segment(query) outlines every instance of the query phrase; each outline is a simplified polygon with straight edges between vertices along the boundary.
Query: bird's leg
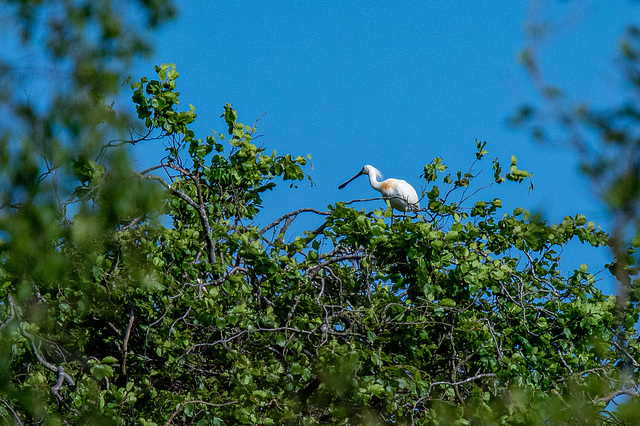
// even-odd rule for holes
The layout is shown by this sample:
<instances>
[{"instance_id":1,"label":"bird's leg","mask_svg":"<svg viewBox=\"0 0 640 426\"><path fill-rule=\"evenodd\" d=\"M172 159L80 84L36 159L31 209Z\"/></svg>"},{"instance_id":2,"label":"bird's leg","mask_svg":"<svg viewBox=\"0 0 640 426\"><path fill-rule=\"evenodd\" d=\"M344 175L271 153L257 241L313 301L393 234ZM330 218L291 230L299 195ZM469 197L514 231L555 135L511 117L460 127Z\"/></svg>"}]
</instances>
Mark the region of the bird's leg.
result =
<instances>
[{"instance_id":1,"label":"bird's leg","mask_svg":"<svg viewBox=\"0 0 640 426\"><path fill-rule=\"evenodd\" d=\"M384 198L384 200L387 206L387 211L390 211L390 224L393 225L393 218L394 220L393 213L393 209L388 198Z\"/></svg>"}]
</instances>

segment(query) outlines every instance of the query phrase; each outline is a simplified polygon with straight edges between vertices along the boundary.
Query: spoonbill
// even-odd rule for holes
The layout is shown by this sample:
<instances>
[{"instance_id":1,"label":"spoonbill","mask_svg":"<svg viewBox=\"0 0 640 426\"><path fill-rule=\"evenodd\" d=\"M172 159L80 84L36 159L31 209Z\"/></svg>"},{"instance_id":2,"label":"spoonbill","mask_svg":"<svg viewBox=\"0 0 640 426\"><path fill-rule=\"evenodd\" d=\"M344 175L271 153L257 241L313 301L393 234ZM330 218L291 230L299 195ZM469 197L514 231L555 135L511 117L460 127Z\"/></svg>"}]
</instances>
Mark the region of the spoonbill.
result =
<instances>
[{"instance_id":1,"label":"spoonbill","mask_svg":"<svg viewBox=\"0 0 640 426\"><path fill-rule=\"evenodd\" d=\"M359 173L349 180L338 187L338 189L342 189L353 180L362 175L368 175L370 184L372 188L378 191L382 194L383 198L389 200L391 207L401 212L414 211L419 210L419 200L415 189L409 183L404 180L390 178L380 182L376 179L382 178L381 172L371 165L365 165Z\"/></svg>"}]
</instances>

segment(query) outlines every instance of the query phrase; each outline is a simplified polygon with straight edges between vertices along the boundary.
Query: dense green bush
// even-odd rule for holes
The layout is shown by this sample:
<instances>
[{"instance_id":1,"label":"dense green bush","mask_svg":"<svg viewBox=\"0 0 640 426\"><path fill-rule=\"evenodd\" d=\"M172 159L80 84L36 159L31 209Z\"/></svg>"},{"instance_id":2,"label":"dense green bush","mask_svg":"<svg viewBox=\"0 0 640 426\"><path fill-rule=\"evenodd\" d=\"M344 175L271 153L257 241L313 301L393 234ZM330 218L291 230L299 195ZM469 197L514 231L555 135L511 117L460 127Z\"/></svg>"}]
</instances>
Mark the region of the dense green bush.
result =
<instances>
[{"instance_id":1,"label":"dense green bush","mask_svg":"<svg viewBox=\"0 0 640 426\"><path fill-rule=\"evenodd\" d=\"M390 210L361 211L339 202L324 211L300 209L262 226L255 225L263 197L280 180L295 182L305 179L306 156L268 155L251 140L256 129L243 125L230 105L223 107L227 133L198 138L188 127L196 119L195 108L180 112L174 65L156 67L158 78L131 84L137 114L148 130L144 138L166 147L163 162L143 171L133 171L117 147L105 148L95 159L81 153L68 165L70 196L63 208L45 191L2 213L3 238L0 273L0 416L5 422L91 424L491 424L591 423L632 420L637 402L637 290L633 282L627 299L602 294L585 264L565 275L559 270L560 253L572 239L594 246L607 245L607 235L580 213L553 225L521 208L504 213L499 199L481 200L474 167L488 153L481 141L470 172L448 174L442 158L425 165L424 176L429 187L418 215L393 216ZM530 175L516 166L515 157L506 175L494 159L491 183L524 182ZM292 221L304 213L316 216L323 225L298 237L286 234ZM607 403L620 394L634 395L627 405L611 414ZM34 164L33 178L43 172Z\"/></svg>"}]
</instances>

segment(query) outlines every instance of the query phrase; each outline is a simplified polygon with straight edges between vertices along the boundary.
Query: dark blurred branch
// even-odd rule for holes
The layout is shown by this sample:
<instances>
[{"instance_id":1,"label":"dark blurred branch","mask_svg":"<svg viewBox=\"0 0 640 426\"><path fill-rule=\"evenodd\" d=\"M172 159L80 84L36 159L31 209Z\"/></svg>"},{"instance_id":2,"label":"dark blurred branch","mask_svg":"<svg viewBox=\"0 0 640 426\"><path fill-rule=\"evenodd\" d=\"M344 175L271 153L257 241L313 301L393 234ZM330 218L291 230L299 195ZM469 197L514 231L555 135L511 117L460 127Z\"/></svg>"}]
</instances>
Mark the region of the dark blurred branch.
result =
<instances>
[{"instance_id":1,"label":"dark blurred branch","mask_svg":"<svg viewBox=\"0 0 640 426\"><path fill-rule=\"evenodd\" d=\"M17 413L13 409L8 402L2 399L0 399L0 402L3 402L4 404L7 408L13 414L14 420L14 425L24 425L20 419Z\"/></svg>"},{"instance_id":2,"label":"dark blurred branch","mask_svg":"<svg viewBox=\"0 0 640 426\"><path fill-rule=\"evenodd\" d=\"M3 328L12 321L15 317L15 310L13 297L9 294L7 297L9 301L10 315L4 323L0 324L0 339L2 338L1 333Z\"/></svg>"}]
</instances>

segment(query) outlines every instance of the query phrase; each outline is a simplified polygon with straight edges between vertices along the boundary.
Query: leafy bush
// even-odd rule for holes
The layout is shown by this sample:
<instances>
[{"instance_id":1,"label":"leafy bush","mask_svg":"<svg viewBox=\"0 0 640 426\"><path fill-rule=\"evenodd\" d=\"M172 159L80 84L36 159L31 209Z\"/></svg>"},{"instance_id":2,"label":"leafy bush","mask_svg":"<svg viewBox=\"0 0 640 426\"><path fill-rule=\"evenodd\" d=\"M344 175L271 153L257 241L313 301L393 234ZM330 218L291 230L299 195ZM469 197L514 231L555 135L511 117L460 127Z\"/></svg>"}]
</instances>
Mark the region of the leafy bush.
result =
<instances>
[{"instance_id":1,"label":"leafy bush","mask_svg":"<svg viewBox=\"0 0 640 426\"><path fill-rule=\"evenodd\" d=\"M133 145L144 140L165 146L166 156L159 165L135 172L113 142L92 157L80 153L68 167L75 181L63 209L52 197L32 197L2 215L3 238L0 279L0 416L4 421L41 424L431 424L523 424L632 421L637 400L637 284L631 283L628 298L603 295L595 286L596 278L584 265L565 275L559 268L561 251L574 239L596 247L608 244L607 234L580 214L553 225L522 208L504 213L500 199L477 200L475 172L447 174L442 158L425 165L424 178L431 185L418 215L393 217L390 210L361 211L339 202L324 211L302 208L261 227L255 223L263 198L279 179L293 183L303 180L308 157L270 154L252 141L256 128L239 123L236 111L226 104L222 115L228 131L199 139L188 126L196 119L195 108L180 112L174 65L156 67L158 78L131 84L137 115L146 128L142 138L125 141ZM494 159L492 183L523 182L531 176L512 159L507 175ZM321 226L293 238L286 233L292 221L305 213L321 219ZM608 403L623 393L633 398L616 412L607 411ZM484 161L486 143L478 142L477 161ZM34 164L33 177L41 172Z\"/></svg>"}]
</instances>

